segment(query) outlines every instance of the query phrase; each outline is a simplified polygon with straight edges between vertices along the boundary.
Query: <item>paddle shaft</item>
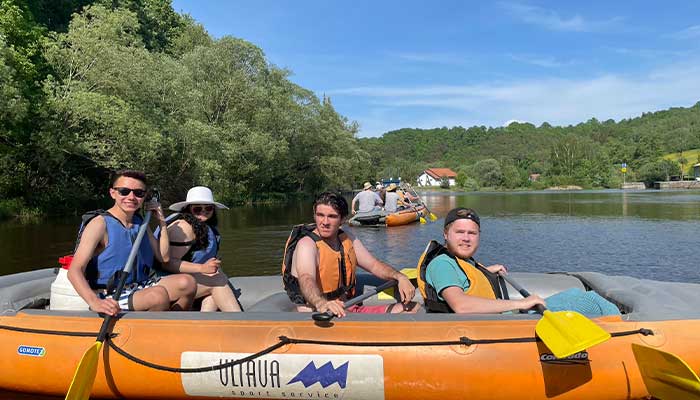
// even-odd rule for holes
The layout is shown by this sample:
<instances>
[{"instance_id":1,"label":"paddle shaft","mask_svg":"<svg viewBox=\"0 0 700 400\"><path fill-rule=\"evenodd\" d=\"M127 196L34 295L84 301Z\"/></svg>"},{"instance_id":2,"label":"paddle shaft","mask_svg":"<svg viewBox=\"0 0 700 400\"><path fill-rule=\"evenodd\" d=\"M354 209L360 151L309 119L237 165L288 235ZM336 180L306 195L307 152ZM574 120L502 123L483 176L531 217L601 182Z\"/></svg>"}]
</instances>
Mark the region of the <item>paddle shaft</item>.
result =
<instances>
[{"instance_id":1,"label":"paddle shaft","mask_svg":"<svg viewBox=\"0 0 700 400\"><path fill-rule=\"evenodd\" d=\"M431 215L432 213L427 206L427 205L425 202L415 190L412 186L408 186L408 188L417 198L424 207L425 209L428 213L428 215Z\"/></svg>"},{"instance_id":2,"label":"paddle shaft","mask_svg":"<svg viewBox=\"0 0 700 400\"><path fill-rule=\"evenodd\" d=\"M131 271L139 249L142 240L148 227L152 211L147 211L141 226L139 229L137 236L133 244L126 263L119 279L117 287L112 297L117 303L125 285L126 280ZM108 333L109 324L113 317L110 315L106 315L98 335L97 338L97 342L103 342L105 339Z\"/></svg>"},{"instance_id":3,"label":"paddle shaft","mask_svg":"<svg viewBox=\"0 0 700 400\"><path fill-rule=\"evenodd\" d=\"M532 295L525 289L521 286L508 275L500 275L510 284L525 298L526 298ZM539 304L538 303L535 307L536 311L540 314L544 314L544 311L548 310L543 305Z\"/></svg>"},{"instance_id":4,"label":"paddle shaft","mask_svg":"<svg viewBox=\"0 0 700 400\"><path fill-rule=\"evenodd\" d=\"M398 281L394 280L389 280L371 290L365 292L361 295L353 298L347 301L343 304L343 308L346 309L361 302L374 295L382 291L397 285ZM312 314L312 318L317 321L327 321L331 319L335 316L333 313L327 312L322 313L316 313Z\"/></svg>"}]
</instances>

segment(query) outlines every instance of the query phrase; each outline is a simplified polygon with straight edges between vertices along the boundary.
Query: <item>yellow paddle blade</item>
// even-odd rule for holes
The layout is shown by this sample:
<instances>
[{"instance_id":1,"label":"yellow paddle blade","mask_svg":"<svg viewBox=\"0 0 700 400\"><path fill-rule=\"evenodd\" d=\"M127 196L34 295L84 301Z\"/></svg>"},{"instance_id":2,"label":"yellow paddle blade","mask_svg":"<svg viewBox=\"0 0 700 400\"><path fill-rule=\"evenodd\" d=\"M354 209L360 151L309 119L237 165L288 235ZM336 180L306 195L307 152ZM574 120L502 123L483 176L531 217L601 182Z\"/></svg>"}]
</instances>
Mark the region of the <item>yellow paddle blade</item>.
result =
<instances>
[{"instance_id":1,"label":"yellow paddle blade","mask_svg":"<svg viewBox=\"0 0 700 400\"><path fill-rule=\"evenodd\" d=\"M420 219L420 223L423 224L427 223L426 222L425 217L424 219L421 215Z\"/></svg>"},{"instance_id":2,"label":"yellow paddle blade","mask_svg":"<svg viewBox=\"0 0 700 400\"><path fill-rule=\"evenodd\" d=\"M430 216L431 221L434 221L438 219L438 218L435 214L431 212L429 216Z\"/></svg>"},{"instance_id":3,"label":"yellow paddle blade","mask_svg":"<svg viewBox=\"0 0 700 400\"><path fill-rule=\"evenodd\" d=\"M542 317L536 325L536 333L542 340L557 358L564 358L603 342L610 339L611 335L586 317L574 311L561 311L553 312L545 309Z\"/></svg>"},{"instance_id":4,"label":"yellow paddle blade","mask_svg":"<svg viewBox=\"0 0 700 400\"><path fill-rule=\"evenodd\" d=\"M406 276L409 280L412 279L416 279L417 277L418 271L417 273L417 268L413 267L406 267L408 268L403 268L400 272Z\"/></svg>"},{"instance_id":5,"label":"yellow paddle blade","mask_svg":"<svg viewBox=\"0 0 700 400\"><path fill-rule=\"evenodd\" d=\"M395 299L394 294L394 288L392 287L379 292L378 299L385 300L391 300ZM417 278L417 268L406 267L408 268L403 268L400 272L406 276L409 280Z\"/></svg>"},{"instance_id":6,"label":"yellow paddle blade","mask_svg":"<svg viewBox=\"0 0 700 400\"><path fill-rule=\"evenodd\" d=\"M100 351L102 346L102 342L97 341L85 352L77 368L72 382L65 398L67 400L88 400L90 395L96 374Z\"/></svg>"},{"instance_id":7,"label":"yellow paddle blade","mask_svg":"<svg viewBox=\"0 0 700 400\"><path fill-rule=\"evenodd\" d=\"M388 288L378 293L378 299L383 300L393 300L394 298L394 288Z\"/></svg>"},{"instance_id":8,"label":"yellow paddle blade","mask_svg":"<svg viewBox=\"0 0 700 400\"><path fill-rule=\"evenodd\" d=\"M676 355L643 345L632 344L632 349L638 365L646 387L650 395L661 400L674 399L700 399L700 380L695 372L690 368L686 362Z\"/></svg>"}]
</instances>

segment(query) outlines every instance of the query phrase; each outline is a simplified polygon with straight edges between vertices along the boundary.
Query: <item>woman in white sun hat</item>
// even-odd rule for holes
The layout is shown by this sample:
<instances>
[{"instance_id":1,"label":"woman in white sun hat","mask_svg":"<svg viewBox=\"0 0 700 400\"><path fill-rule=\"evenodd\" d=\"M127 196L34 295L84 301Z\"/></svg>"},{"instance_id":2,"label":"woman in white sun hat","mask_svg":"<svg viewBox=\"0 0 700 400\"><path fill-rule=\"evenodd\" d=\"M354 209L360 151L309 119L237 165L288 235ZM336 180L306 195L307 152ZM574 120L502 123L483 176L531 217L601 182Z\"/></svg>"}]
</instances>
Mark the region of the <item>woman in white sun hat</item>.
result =
<instances>
[{"instance_id":1,"label":"woman in white sun hat","mask_svg":"<svg viewBox=\"0 0 700 400\"><path fill-rule=\"evenodd\" d=\"M233 312L242 311L229 283L228 278L221 269L221 260L217 257L219 248L220 236L217 229L216 209L229 209L224 205L214 201L212 192L209 188L202 186L197 186L189 189L185 201L174 203L168 208L179 213L168 217L169 223L167 229L170 242L170 260L168 264L162 266L165 273L191 273L197 282L197 288L195 299L202 299L201 311L222 311Z\"/></svg>"}]
</instances>

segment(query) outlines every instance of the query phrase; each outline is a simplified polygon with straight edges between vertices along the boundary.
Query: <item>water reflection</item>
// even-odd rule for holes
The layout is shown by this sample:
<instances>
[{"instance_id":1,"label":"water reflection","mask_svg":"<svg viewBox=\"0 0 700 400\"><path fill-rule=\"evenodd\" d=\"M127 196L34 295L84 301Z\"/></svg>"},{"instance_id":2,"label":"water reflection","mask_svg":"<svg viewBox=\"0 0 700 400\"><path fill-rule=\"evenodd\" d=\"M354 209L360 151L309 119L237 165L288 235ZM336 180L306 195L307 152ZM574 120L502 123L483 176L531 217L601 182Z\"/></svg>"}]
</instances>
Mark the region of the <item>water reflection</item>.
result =
<instances>
[{"instance_id":1,"label":"water reflection","mask_svg":"<svg viewBox=\"0 0 700 400\"><path fill-rule=\"evenodd\" d=\"M431 192L420 193L431 211L441 218L437 221L390 228L356 228L352 229L373 253L398 268L413 266L430 239L442 240L442 217L452 208L460 206L475 208L482 217L482 246L477 257L485 263L500 262L520 271L587 270L668 280L700 282L700 273L696 268L698 225L700 218L700 191L580 191L576 192L459 193ZM232 276L268 274L279 274L285 242L293 224L312 221L311 200L283 204L236 208L220 213L220 230L223 236L221 255L224 269ZM56 258L72 251L79 217L57 219L41 225L22 226L15 223L0 223L0 252L3 256L2 274L56 265Z\"/></svg>"}]
</instances>

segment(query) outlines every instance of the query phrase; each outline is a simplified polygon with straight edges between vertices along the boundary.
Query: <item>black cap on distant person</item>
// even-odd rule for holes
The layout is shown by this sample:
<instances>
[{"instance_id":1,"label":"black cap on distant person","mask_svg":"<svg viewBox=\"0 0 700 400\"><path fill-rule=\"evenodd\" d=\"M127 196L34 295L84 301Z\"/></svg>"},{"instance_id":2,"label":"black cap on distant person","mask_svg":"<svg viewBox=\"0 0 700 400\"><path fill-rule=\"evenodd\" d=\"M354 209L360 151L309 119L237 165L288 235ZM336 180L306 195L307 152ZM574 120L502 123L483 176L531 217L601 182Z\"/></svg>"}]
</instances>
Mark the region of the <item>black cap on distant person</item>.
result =
<instances>
[{"instance_id":1,"label":"black cap on distant person","mask_svg":"<svg viewBox=\"0 0 700 400\"><path fill-rule=\"evenodd\" d=\"M445 218L444 223L444 228L447 228L448 225L455 221L459 219L468 219L474 221L480 228L480 219L477 213L473 209L461 207L453 209L449 211Z\"/></svg>"}]
</instances>

